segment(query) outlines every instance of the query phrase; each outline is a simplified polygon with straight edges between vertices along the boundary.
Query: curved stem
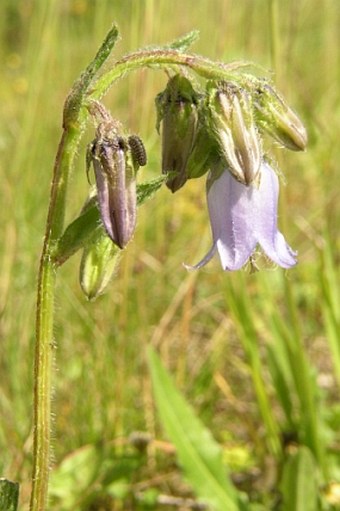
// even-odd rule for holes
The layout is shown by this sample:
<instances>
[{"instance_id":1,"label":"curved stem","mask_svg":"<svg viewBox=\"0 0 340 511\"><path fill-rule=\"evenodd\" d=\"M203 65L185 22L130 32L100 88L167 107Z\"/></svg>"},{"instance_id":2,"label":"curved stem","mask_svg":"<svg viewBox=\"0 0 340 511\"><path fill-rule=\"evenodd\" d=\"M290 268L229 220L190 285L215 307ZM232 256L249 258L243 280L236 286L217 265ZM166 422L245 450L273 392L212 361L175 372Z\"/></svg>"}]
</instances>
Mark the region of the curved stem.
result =
<instances>
[{"instance_id":1,"label":"curved stem","mask_svg":"<svg viewBox=\"0 0 340 511\"><path fill-rule=\"evenodd\" d=\"M37 292L34 386L34 416L32 489L30 503L30 511L44 511L46 507L48 488L50 456L51 408L53 341L54 296L56 277L56 264L53 255L54 249L63 231L68 180L69 176L80 140L87 114L82 108L84 96L97 72L109 56L118 38L118 30L114 25L109 32L94 58L73 86L65 102L63 120L63 133L59 144L54 166L53 177L44 241L39 268Z\"/></svg>"},{"instance_id":2,"label":"curved stem","mask_svg":"<svg viewBox=\"0 0 340 511\"><path fill-rule=\"evenodd\" d=\"M81 133L80 129L64 130L59 146L55 162L44 243L39 266L36 320L35 368L34 377L34 424L32 489L30 505L30 511L43 511L46 507L48 488L50 453L51 405L53 346L54 295L56 271L52 256L52 250L63 229L67 185L69 172L72 166Z\"/></svg>"},{"instance_id":3,"label":"curved stem","mask_svg":"<svg viewBox=\"0 0 340 511\"><path fill-rule=\"evenodd\" d=\"M181 53L172 49L156 49L154 50L145 50L130 54L115 63L112 69L100 77L97 81L93 83L92 91L88 96L89 99L97 99L107 92L112 84L128 72L144 67L150 67L155 66L155 68L174 66L184 66L190 68L199 75L207 79L241 81L243 80L242 75L238 76L236 72L239 69L255 65L248 62L235 62L227 64L218 62L214 62L206 58L197 55Z\"/></svg>"}]
</instances>

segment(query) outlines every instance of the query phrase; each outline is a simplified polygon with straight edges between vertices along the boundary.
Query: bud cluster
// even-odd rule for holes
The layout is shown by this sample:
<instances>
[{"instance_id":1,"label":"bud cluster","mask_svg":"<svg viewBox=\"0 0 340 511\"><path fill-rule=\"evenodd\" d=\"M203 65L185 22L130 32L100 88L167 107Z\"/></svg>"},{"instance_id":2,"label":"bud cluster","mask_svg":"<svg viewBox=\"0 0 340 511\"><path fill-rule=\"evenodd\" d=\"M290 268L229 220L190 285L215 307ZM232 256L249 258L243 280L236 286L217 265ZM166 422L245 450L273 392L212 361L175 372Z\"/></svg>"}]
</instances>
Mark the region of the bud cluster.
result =
<instances>
[{"instance_id":1,"label":"bud cluster","mask_svg":"<svg viewBox=\"0 0 340 511\"><path fill-rule=\"evenodd\" d=\"M156 101L158 116L157 129L162 122L162 172L170 175L166 185L174 192L183 186L187 179L200 177L219 162L228 169L235 179L246 186L258 183L261 165L263 161L262 134L266 132L282 145L291 150L304 150L307 142L306 132L300 120L270 84L257 78L245 79L241 87L238 83L223 81L211 81L207 83L205 90L195 90L189 78L177 74L170 79L164 91L157 96Z\"/></svg>"},{"instance_id":2,"label":"bud cluster","mask_svg":"<svg viewBox=\"0 0 340 511\"><path fill-rule=\"evenodd\" d=\"M200 267L208 261L217 248L225 269L238 269L251 255L257 240L271 258L283 267L289 267L296 263L290 247L283 244L281 236L276 227L277 179L274 172L266 162L263 154L262 141L264 133L268 134L283 146L294 151L304 150L307 142L306 132L300 120L271 85L263 80L247 76L235 81L208 81L204 89L186 76L179 73L170 77L164 91L156 96L157 120L157 131L162 130L162 172L167 186L173 193L183 187L187 180L200 177L209 171L207 182L208 203L214 239L213 248L196 267ZM103 227L98 227L84 247L80 273L81 286L88 298L92 299L102 292L118 264L120 249L124 249L134 234L137 212L137 195L136 174L139 167L146 165L147 157L143 143L137 135L126 135L120 122L114 119L106 108L97 101L93 101L87 106L96 124L95 138L88 148L87 157L87 175L92 163L95 176L97 201ZM251 210L254 218L247 218ZM257 224L256 230L249 226Z\"/></svg>"}]
</instances>

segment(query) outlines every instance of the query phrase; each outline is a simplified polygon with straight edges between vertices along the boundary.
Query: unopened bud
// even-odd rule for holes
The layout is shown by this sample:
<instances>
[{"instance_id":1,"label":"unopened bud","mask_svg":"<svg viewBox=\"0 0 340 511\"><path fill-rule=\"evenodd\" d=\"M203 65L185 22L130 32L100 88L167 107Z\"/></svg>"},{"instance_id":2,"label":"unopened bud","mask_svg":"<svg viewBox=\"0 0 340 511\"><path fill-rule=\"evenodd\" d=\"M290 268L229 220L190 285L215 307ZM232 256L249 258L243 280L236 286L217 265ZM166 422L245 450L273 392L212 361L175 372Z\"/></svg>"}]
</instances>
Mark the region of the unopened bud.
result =
<instances>
[{"instance_id":1,"label":"unopened bud","mask_svg":"<svg viewBox=\"0 0 340 511\"><path fill-rule=\"evenodd\" d=\"M87 166L92 162L94 169L97 189L98 203L103 224L110 238L121 248L125 247L133 235L136 224L137 198L136 193L136 171L139 166L146 164L146 153L141 140L136 136L131 136L127 140L122 134L122 129L120 123L114 120L106 109L99 102L93 102L90 106L90 111L99 122L96 132L96 137L88 149Z\"/></svg>"},{"instance_id":2,"label":"unopened bud","mask_svg":"<svg viewBox=\"0 0 340 511\"><path fill-rule=\"evenodd\" d=\"M251 98L248 92L232 84L225 82L221 82L217 87L213 84L208 84L207 115L211 134L215 139L218 145L220 154L226 165L235 178L240 182L246 185L250 184L258 177L261 163L261 146L254 119Z\"/></svg>"},{"instance_id":3,"label":"unopened bud","mask_svg":"<svg viewBox=\"0 0 340 511\"><path fill-rule=\"evenodd\" d=\"M183 186L188 178L186 168L188 160L194 145L198 121L198 114L197 110L199 97L193 88L190 81L184 76L177 74L169 80L165 90L157 96L156 101L158 116L157 129L162 121L162 172L166 174L169 173L176 173L166 180L166 185L174 192Z\"/></svg>"},{"instance_id":4,"label":"unopened bud","mask_svg":"<svg viewBox=\"0 0 340 511\"><path fill-rule=\"evenodd\" d=\"M278 142L288 149L296 151L301 151L305 150L307 143L307 133L301 121L272 86L265 82L256 83L256 91L254 104L255 108L257 121L258 125Z\"/></svg>"},{"instance_id":5,"label":"unopened bud","mask_svg":"<svg viewBox=\"0 0 340 511\"><path fill-rule=\"evenodd\" d=\"M118 266L121 252L100 227L97 233L85 247L83 253L80 266L80 272L79 276L81 287L84 293L89 300L93 300L104 291L115 272Z\"/></svg>"}]
</instances>

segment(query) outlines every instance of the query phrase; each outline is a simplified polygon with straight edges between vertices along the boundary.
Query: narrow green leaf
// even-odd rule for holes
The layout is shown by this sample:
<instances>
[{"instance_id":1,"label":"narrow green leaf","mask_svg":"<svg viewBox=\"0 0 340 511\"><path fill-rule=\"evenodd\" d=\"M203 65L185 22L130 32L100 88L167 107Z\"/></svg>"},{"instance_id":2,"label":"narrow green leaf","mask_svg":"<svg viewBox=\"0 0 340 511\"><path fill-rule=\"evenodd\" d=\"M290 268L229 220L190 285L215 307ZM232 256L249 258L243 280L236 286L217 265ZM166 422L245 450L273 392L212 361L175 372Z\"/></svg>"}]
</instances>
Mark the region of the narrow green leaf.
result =
<instances>
[{"instance_id":1,"label":"narrow green leaf","mask_svg":"<svg viewBox=\"0 0 340 511\"><path fill-rule=\"evenodd\" d=\"M221 449L210 433L196 416L189 405L176 389L169 375L163 367L155 350L149 349L149 361L155 398L162 422L169 437L176 447L179 460L190 483L199 497L216 511L234 511L242 509L239 499L240 495L229 479L226 468L222 462L222 454Z\"/></svg>"},{"instance_id":2,"label":"narrow green leaf","mask_svg":"<svg viewBox=\"0 0 340 511\"><path fill-rule=\"evenodd\" d=\"M169 48L178 50L183 51L187 50L189 47L199 39L199 31L197 30L193 30L181 37L180 37L172 42L168 45Z\"/></svg>"},{"instance_id":3,"label":"narrow green leaf","mask_svg":"<svg viewBox=\"0 0 340 511\"><path fill-rule=\"evenodd\" d=\"M295 430L294 404L293 400L295 396L292 390L293 387L291 375L289 371L289 364L286 357L286 353L282 346L282 342L276 342L267 345L267 354L268 366L275 388L278 397L286 416L287 424L291 429ZM277 341L281 341L280 337Z\"/></svg>"},{"instance_id":4,"label":"narrow green leaf","mask_svg":"<svg viewBox=\"0 0 340 511\"><path fill-rule=\"evenodd\" d=\"M144 203L147 199L152 197L161 187L168 175L162 175L148 182L137 184L137 204L140 205Z\"/></svg>"},{"instance_id":5,"label":"narrow green leaf","mask_svg":"<svg viewBox=\"0 0 340 511\"><path fill-rule=\"evenodd\" d=\"M320 273L320 278L322 294L322 308L327 338L331 352L335 376L339 384L340 382L340 338L339 334L340 330L340 301L339 286L340 274L335 262L336 258L336 249L334 249L328 233L326 232L325 236L326 240L324 248L320 253L321 264Z\"/></svg>"},{"instance_id":6,"label":"narrow green leaf","mask_svg":"<svg viewBox=\"0 0 340 511\"><path fill-rule=\"evenodd\" d=\"M319 509L318 502L317 467L313 456L311 452L307 447L301 446L296 452L289 456L283 470L282 482L280 486L281 488L283 500L282 511L316 511Z\"/></svg>"},{"instance_id":7,"label":"narrow green leaf","mask_svg":"<svg viewBox=\"0 0 340 511\"><path fill-rule=\"evenodd\" d=\"M17 511L19 492L19 484L15 483L1 477L0 482L0 511Z\"/></svg>"},{"instance_id":8,"label":"narrow green leaf","mask_svg":"<svg viewBox=\"0 0 340 511\"><path fill-rule=\"evenodd\" d=\"M80 76L74 83L68 96L65 101L63 117L63 126L66 127L78 122L78 118L83 99L88 89L97 73L109 56L117 40L119 35L117 27L114 25L109 31L106 37L97 52L94 58Z\"/></svg>"},{"instance_id":9,"label":"narrow green leaf","mask_svg":"<svg viewBox=\"0 0 340 511\"><path fill-rule=\"evenodd\" d=\"M62 265L64 262L81 248L82 248L94 233L95 230L99 228L100 224L100 217L95 198L93 198L89 204L73 222L71 222L59 240L54 255L54 260L58 265Z\"/></svg>"}]
</instances>

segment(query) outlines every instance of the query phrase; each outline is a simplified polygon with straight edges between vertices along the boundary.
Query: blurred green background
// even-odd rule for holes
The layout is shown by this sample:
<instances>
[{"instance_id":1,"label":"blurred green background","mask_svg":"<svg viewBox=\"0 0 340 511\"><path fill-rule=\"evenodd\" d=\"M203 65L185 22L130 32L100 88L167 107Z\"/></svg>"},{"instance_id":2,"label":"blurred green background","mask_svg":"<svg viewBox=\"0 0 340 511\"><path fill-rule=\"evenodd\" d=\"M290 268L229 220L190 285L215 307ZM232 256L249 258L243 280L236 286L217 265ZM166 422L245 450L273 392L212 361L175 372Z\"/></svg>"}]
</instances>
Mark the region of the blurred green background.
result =
<instances>
[{"instance_id":1,"label":"blurred green background","mask_svg":"<svg viewBox=\"0 0 340 511\"><path fill-rule=\"evenodd\" d=\"M287 273L261 261L262 272L223 273L217 260L199 272L187 273L181 262L196 263L210 245L210 229L206 211L204 178L190 182L174 196L165 188L140 208L137 232L122 259L121 267L105 294L93 303L86 302L78 282L79 255L66 263L59 275L56 303L53 456L57 476L51 486L51 510L139 509L147 491L191 495L179 475L171 445L167 443L155 413L151 385L145 358L145 347L151 343L159 349L164 363L172 372L177 384L224 449L226 460L239 477L239 484L270 508L276 473L254 393L254 371L246 340L255 339L263 378L277 426L285 439L294 429L283 412L267 351L284 342L281 330L299 337L318 392L318 414L323 421L322 442L331 454L329 483L340 481L338 460L340 412L337 392L340 379L339 316L339 278L340 44L340 4L338 0L186 0L20 0L2 0L0 8L0 199L1 203L0 288L0 474L21 483L21 506L26 509L30 490L32 438L32 390L36 275L47 210L53 162L60 135L63 102L72 83L94 55L113 21L117 23L122 37L112 59L144 46L164 44L195 28L201 32L193 51L220 61L249 60L274 71L273 81L305 123L309 134L308 150L301 155L277 150L276 155L287 185L282 187L279 222L289 244L299 252L299 265ZM150 163L140 172L142 181L160 174L160 139L155 129L154 96L164 88L167 78L163 71L145 70L131 74L115 86L104 101L111 111L145 142ZM93 137L93 127L88 127L70 185L68 219L73 219L83 205L88 186L85 170L85 146ZM95 472L71 481L57 469L66 456L73 476L84 463L69 454L91 453L95 445L98 465L120 467L120 477L112 475L108 484ZM152 440L147 450L136 450L136 432L147 432ZM293 401L297 418L303 415L302 405Z\"/></svg>"}]
</instances>

